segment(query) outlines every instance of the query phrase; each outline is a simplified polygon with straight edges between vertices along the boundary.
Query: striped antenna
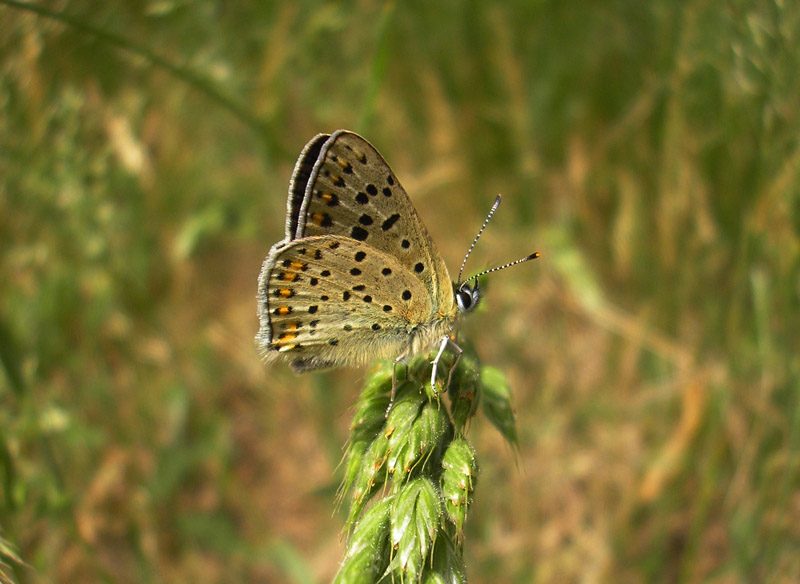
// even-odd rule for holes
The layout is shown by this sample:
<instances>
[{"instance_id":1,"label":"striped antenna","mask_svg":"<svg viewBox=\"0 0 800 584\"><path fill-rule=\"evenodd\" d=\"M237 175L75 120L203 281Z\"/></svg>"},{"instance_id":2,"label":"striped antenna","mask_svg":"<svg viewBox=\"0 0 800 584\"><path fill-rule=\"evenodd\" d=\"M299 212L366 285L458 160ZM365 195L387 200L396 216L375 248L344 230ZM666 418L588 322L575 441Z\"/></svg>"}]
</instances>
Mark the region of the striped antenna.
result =
<instances>
[{"instance_id":1,"label":"striped antenna","mask_svg":"<svg viewBox=\"0 0 800 584\"><path fill-rule=\"evenodd\" d=\"M501 195L498 194L488 214L478 232L474 238L466 253L459 270L457 281L458 284L462 283L461 277L469 257L485 229L495 213L501 202Z\"/></svg>"},{"instance_id":2,"label":"striped antenna","mask_svg":"<svg viewBox=\"0 0 800 584\"><path fill-rule=\"evenodd\" d=\"M481 276L485 275L505 269L540 257L541 256L540 252L536 251L522 258L497 266L485 270L471 276L464 281L475 280Z\"/></svg>"}]
</instances>

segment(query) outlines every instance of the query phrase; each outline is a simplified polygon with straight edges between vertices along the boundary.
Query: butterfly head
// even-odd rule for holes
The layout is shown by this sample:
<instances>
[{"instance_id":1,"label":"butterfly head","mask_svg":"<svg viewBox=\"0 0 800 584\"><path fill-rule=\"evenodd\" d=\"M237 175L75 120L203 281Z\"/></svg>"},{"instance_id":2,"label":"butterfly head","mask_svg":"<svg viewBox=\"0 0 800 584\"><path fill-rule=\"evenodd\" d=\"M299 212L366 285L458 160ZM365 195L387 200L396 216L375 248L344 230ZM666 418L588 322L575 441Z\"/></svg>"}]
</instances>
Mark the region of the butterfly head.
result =
<instances>
[{"instance_id":1,"label":"butterfly head","mask_svg":"<svg viewBox=\"0 0 800 584\"><path fill-rule=\"evenodd\" d=\"M481 297L481 294L477 278L455 285L454 293L457 306L460 313L468 313L475 309ZM470 283L474 280L474 284Z\"/></svg>"}]
</instances>

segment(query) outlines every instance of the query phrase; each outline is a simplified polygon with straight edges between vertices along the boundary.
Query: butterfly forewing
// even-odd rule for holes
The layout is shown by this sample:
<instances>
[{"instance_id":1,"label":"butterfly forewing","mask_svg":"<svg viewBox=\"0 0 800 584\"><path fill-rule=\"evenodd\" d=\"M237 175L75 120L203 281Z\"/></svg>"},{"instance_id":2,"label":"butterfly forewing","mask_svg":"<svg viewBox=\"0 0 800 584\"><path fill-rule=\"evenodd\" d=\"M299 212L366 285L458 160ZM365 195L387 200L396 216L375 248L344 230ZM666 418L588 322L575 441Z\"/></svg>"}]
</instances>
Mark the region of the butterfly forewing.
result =
<instances>
[{"instance_id":1,"label":"butterfly forewing","mask_svg":"<svg viewBox=\"0 0 800 584\"><path fill-rule=\"evenodd\" d=\"M297 231L298 217L304 201L306 189L323 146L331 136L327 134L319 134L309 141L302 151L296 162L290 182L287 206L286 229L286 241L293 240Z\"/></svg>"},{"instance_id":2,"label":"butterfly forewing","mask_svg":"<svg viewBox=\"0 0 800 584\"><path fill-rule=\"evenodd\" d=\"M338 131L327 138L323 135L315 137L306 147L297 163L291 183L286 238L295 240L316 235L341 235L351 238L394 258L414 277L420 280L428 291L436 310L451 313L454 309L452 285L445 265L407 194L381 155L363 138L348 131ZM300 189L305 185L302 202L298 205ZM308 168L314 155L316 160L309 174ZM294 233L290 238L288 230L294 228Z\"/></svg>"},{"instance_id":3,"label":"butterfly forewing","mask_svg":"<svg viewBox=\"0 0 800 584\"><path fill-rule=\"evenodd\" d=\"M274 247L262 271L259 289L259 310L261 326L258 340L267 358L285 355L296 370L307 370L340 365L362 363L375 358L396 356L407 352L415 331L432 319L432 301L422 282L394 257L363 242L348 237L327 235L307 237Z\"/></svg>"}]
</instances>

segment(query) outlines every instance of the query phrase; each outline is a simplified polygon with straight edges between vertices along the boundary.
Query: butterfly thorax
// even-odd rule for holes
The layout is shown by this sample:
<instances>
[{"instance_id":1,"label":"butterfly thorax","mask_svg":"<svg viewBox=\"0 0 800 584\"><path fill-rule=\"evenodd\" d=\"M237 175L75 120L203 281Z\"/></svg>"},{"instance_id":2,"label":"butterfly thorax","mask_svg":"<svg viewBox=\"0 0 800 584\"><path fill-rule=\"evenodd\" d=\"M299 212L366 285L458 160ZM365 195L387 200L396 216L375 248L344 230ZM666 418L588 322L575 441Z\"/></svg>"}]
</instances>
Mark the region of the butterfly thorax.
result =
<instances>
[{"instance_id":1,"label":"butterfly thorax","mask_svg":"<svg viewBox=\"0 0 800 584\"><path fill-rule=\"evenodd\" d=\"M439 307L434 316L424 323L413 327L410 332L411 340L407 351L403 356L423 353L431 349L445 336L451 336L455 333L455 329L458 318L462 315L473 311L477 306L481 297L480 289L477 281L473 284L466 282L460 284L453 283L451 296L445 298L443 304Z\"/></svg>"}]
</instances>

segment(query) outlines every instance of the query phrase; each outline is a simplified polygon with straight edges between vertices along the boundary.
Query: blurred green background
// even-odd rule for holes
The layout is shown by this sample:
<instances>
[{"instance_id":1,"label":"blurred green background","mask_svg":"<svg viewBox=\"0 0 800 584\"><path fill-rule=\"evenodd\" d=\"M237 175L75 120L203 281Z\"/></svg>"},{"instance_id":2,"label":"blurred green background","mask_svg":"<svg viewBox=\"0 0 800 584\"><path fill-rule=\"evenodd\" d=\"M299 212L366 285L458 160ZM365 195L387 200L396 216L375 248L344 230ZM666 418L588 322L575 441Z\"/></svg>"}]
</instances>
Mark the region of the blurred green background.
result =
<instances>
[{"instance_id":1,"label":"blurred green background","mask_svg":"<svg viewBox=\"0 0 800 584\"><path fill-rule=\"evenodd\" d=\"M472 259L474 269L540 249L543 259L492 277L484 306L462 329L484 361L506 371L514 391L521 441L516 454L482 418L469 429L482 466L466 537L466 561L471 582L797 582L800 573L800 4L785 1L437 2L359 2L63 1L46 3L49 15L0 0L0 555L7 578L22 582L327 582L343 554L342 514L332 509L339 463L363 369L295 377L285 366L264 367L254 349L256 276L268 247L282 236L288 178L299 150L315 133L349 127L371 140L395 169L453 271L497 192L506 199Z\"/></svg>"}]
</instances>

